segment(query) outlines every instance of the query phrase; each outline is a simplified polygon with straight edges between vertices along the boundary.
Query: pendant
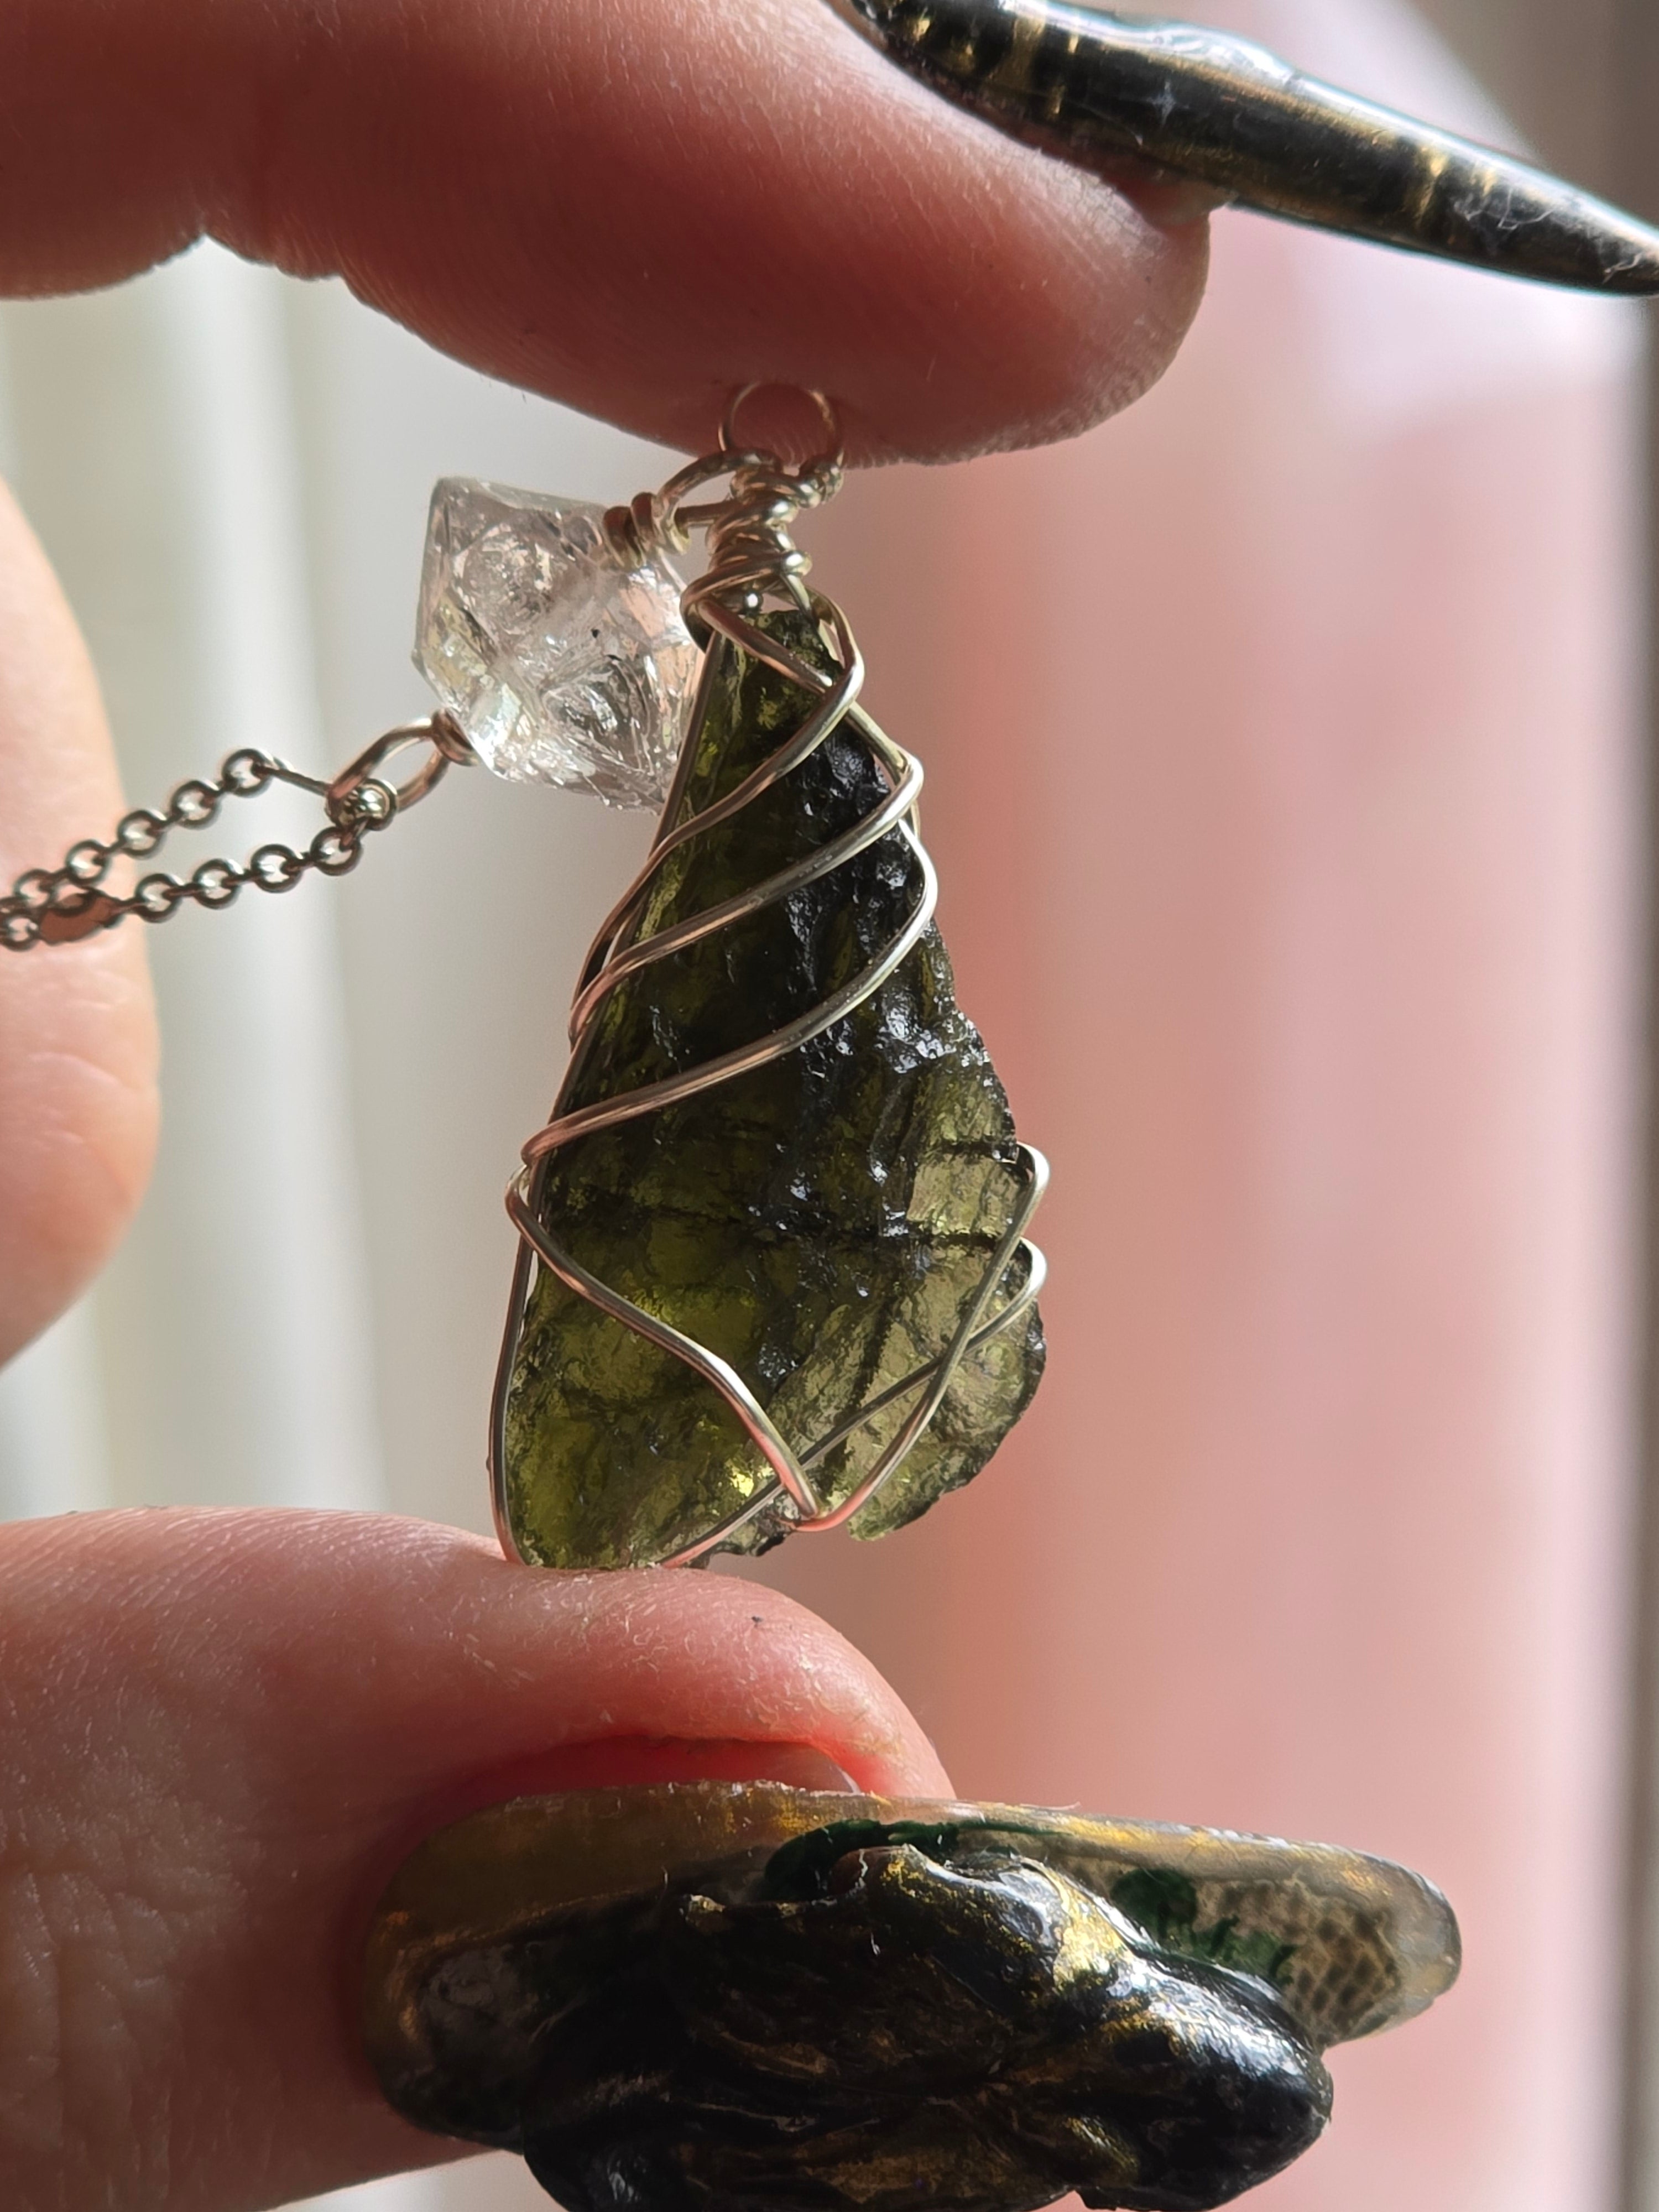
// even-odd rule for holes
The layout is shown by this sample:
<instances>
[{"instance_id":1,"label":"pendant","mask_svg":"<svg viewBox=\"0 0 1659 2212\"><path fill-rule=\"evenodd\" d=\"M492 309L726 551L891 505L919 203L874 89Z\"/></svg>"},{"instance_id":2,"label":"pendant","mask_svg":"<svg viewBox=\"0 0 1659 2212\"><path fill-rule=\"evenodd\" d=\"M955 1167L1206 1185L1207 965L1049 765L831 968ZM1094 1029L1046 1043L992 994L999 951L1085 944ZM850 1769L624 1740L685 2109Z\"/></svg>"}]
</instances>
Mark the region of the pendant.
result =
<instances>
[{"instance_id":1,"label":"pendant","mask_svg":"<svg viewBox=\"0 0 1659 2212\"><path fill-rule=\"evenodd\" d=\"M1322 2133L1331 2107L1324 2050L1407 2020L1449 1985L1459 1965L1456 1923L1437 1890L1387 1863L1326 1847L994 1805L904 1802L708 1781L520 1800L475 1814L427 1840L380 1900L368 1948L366 2040L385 2094L407 2118L443 2134L519 2151L567 2211L1009 2212L1078 2191L1090 2206L1194 2208L1222 2203L1282 2169Z\"/></svg>"},{"instance_id":2,"label":"pendant","mask_svg":"<svg viewBox=\"0 0 1659 2212\"><path fill-rule=\"evenodd\" d=\"M799 465L727 445L631 509L600 511L452 480L434 497L417 657L478 757L504 774L581 786L623 804L654 796L652 765L673 766L648 862L602 926L580 980L570 1022L573 1056L549 1124L531 1140L508 1206L522 1240L495 1397L491 1454L498 1522L509 1554L533 1565L592 1570L697 1561L719 1550L761 1551L799 1528L884 1534L975 1476L1030 1401L1042 1372L1041 1258L1024 1235L1045 1180L1042 1159L1021 1141L983 1041L961 1011L933 913L937 880L916 828L921 769L859 705L863 666L844 615L806 584L790 523L840 484L837 453ZM709 569L683 597L671 559L695 526L707 532ZM693 508L689 494L725 478L726 496Z\"/></svg>"}]
</instances>

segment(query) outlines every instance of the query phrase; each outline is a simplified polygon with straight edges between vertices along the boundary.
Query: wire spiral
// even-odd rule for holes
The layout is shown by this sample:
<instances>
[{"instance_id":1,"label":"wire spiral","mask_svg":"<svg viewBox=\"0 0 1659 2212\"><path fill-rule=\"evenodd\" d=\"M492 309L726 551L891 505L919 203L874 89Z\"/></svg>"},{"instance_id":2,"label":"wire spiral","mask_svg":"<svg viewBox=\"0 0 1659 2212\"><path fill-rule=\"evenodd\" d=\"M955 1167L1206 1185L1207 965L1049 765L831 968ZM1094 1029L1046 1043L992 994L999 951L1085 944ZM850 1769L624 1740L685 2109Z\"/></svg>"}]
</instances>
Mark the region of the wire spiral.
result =
<instances>
[{"instance_id":1,"label":"wire spiral","mask_svg":"<svg viewBox=\"0 0 1659 2212\"><path fill-rule=\"evenodd\" d=\"M1047 1163L1029 1146L1018 1146L1021 1192L1011 1221L943 1352L886 1388L804 1450L792 1446L730 1363L613 1290L575 1260L538 1218L544 1167L558 1150L581 1137L678 1103L793 1052L854 1012L890 977L928 930L937 902L937 872L920 839L916 815L923 769L858 705L865 665L843 611L804 582L809 562L789 534L796 515L834 495L843 477L839 444L794 468L769 451L738 449L732 432L745 391L728 411L720 450L690 465L661 489L610 512L605 521L620 557L629 565L686 549L692 530L705 531L709 565L682 596L684 619L705 649L702 674L674 778L647 861L601 925L581 970L569 1018L572 1059L548 1123L528 1141L506 1203L520 1239L492 1407L490 1460L497 1530L508 1557L522 1558L510 1525L506 1474L506 1408L537 1259L573 1292L699 1372L726 1401L770 1468L772 1479L742 1509L665 1564L690 1565L769 1510L795 1532L824 1532L848 1522L893 1475L936 1414L963 1358L1025 1315L1041 1291L1047 1266L1024 1234L1047 1185ZM902 837L915 861L920 889L908 916L861 971L804 1014L749 1044L613 1097L574 1108L568 1105L599 1011L618 985L662 959L824 878L884 836ZM771 877L641 940L633 936L665 860L689 839L734 817L845 725L864 742L889 787L884 798L849 830ZM678 821L722 656L732 647L782 675L815 702L801 727L724 798ZM918 1401L863 1480L839 1505L825 1506L811 1471L878 1413L914 1393ZM832 675L801 659L756 622L769 599L793 606L815 621L836 666ZM1024 1279L1000 1306L992 1306L1011 1263L1024 1256ZM689 495L721 477L730 480L725 499L691 505ZM834 413L812 395L833 439Z\"/></svg>"}]
</instances>

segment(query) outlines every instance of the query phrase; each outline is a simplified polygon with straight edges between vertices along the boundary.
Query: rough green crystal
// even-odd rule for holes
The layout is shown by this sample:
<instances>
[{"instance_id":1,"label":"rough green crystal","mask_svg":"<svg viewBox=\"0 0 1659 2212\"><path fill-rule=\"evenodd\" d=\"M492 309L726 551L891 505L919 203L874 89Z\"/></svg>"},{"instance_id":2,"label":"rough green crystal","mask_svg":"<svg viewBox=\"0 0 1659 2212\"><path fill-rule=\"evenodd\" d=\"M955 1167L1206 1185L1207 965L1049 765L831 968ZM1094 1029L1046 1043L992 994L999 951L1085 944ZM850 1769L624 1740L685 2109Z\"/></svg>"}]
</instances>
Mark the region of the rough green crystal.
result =
<instances>
[{"instance_id":1,"label":"rough green crystal","mask_svg":"<svg viewBox=\"0 0 1659 2212\"><path fill-rule=\"evenodd\" d=\"M931 927L890 979L850 1015L788 1055L678 1104L574 1140L545 1162L534 1196L538 1218L568 1254L604 1282L729 1361L799 1452L945 1346L1012 1220L1024 1189L1009 1106L979 1035L958 1009L944 942ZM765 1488L771 1472L720 1395L695 1370L587 1303L542 1267L531 1293L509 1387L505 1432L507 1506L520 1552L541 1565L605 1569L663 1560L712 1534ZM590 1027L562 1103L567 1111L706 1062L804 1015L869 964L915 910L921 872L912 846L895 830L819 881L623 981ZM801 764L726 823L687 841L663 863L635 932L642 939L754 884L850 829L880 803L887 787L865 740L842 724ZM1035 1392L1045 1351L1036 1310L965 1359L933 1421L893 1478L852 1520L854 1533L873 1537L909 1521L981 1468ZM682 821L730 792L801 726L813 702L797 683L726 643L681 800ZM916 1402L911 1395L867 1423L813 1470L827 1503L845 1499ZM787 611L763 617L765 628L803 659L833 665L814 623ZM731 1538L730 1548L762 1549L787 1527L770 1509ZM1024 1279L1023 1257L1009 1268L999 1299Z\"/></svg>"}]
</instances>

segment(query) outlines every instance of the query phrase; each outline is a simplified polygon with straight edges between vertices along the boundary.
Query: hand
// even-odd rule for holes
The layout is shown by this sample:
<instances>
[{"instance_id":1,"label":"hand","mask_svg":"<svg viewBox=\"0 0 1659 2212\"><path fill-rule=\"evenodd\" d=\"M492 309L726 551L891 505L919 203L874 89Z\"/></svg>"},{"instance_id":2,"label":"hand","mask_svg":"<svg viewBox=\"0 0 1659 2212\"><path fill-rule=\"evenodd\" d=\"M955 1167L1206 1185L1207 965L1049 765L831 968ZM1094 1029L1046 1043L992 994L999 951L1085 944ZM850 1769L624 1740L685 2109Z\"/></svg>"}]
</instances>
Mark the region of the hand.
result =
<instances>
[{"instance_id":1,"label":"hand","mask_svg":"<svg viewBox=\"0 0 1659 2212\"><path fill-rule=\"evenodd\" d=\"M365 298L474 364L684 447L706 446L729 391L754 378L823 386L838 401L855 455L935 457L1067 434L1136 394L1165 366L1202 284L1203 226L1163 227L1144 209L979 127L896 75L813 0L17 0L0 21L0 290L43 292L114 280L210 230L240 251L306 274L340 270ZM702 1770L936 1792L945 1781L918 1729L855 1653L798 1607L733 1582L665 1575L582 1578L526 1574L456 1531L341 1516L154 1513L24 1524L0 1531L0 2199L20 2212L264 2206L446 2154L398 2122L380 2100L354 2041L355 1950L378 1887L409 1844L446 1817L526 1788ZM153 1018L136 931L0 963L0 1358L27 1340L76 1294L121 1231L146 1178L155 1127ZM0 878L115 817L119 803L96 690L70 617L20 516L0 498Z\"/></svg>"}]
</instances>

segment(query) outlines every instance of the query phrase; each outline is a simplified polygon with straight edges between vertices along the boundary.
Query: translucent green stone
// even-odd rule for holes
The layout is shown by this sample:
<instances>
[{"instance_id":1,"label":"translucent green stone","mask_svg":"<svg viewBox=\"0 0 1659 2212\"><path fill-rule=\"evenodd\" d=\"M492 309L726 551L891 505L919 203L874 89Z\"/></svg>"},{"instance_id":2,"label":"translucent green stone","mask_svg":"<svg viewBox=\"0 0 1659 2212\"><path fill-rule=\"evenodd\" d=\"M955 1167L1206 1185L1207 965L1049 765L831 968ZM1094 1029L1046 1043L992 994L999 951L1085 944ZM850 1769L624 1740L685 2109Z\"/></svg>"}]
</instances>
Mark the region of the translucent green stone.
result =
<instances>
[{"instance_id":1,"label":"translucent green stone","mask_svg":"<svg viewBox=\"0 0 1659 2212\"><path fill-rule=\"evenodd\" d=\"M545 1163L535 1194L538 1216L566 1251L603 1282L727 1360L800 1452L945 1346L1015 1216L1024 1189L1011 1111L981 1037L957 1006L944 942L931 927L890 979L853 1013L788 1055L678 1104L574 1140ZM505 1412L505 1490L513 1534L525 1558L550 1566L607 1568L659 1562L708 1536L759 1494L770 1470L720 1394L695 1371L539 1270L528 1302ZM616 1096L744 1046L807 1012L874 960L915 909L921 871L897 830L791 897L653 963L617 986L589 1030L562 1101L567 1109ZM682 845L663 865L635 932L643 939L757 884L850 829L880 803L887 787L864 741L843 725L799 767L729 821ZM851 1521L855 1534L877 1536L910 1520L981 1468L1035 1393L1044 1355L1036 1310L965 1359L935 1419L893 1478ZM799 727L813 702L790 679L725 644L681 803L681 820L726 795ZM916 1402L908 1395L866 1424L813 1469L825 1502L845 1500ZM763 620L801 659L831 665L814 625L786 611ZM730 1538L730 1549L763 1549L787 1526L769 1509ZM1008 1270L1005 1293L1024 1280L1023 1258Z\"/></svg>"}]
</instances>

